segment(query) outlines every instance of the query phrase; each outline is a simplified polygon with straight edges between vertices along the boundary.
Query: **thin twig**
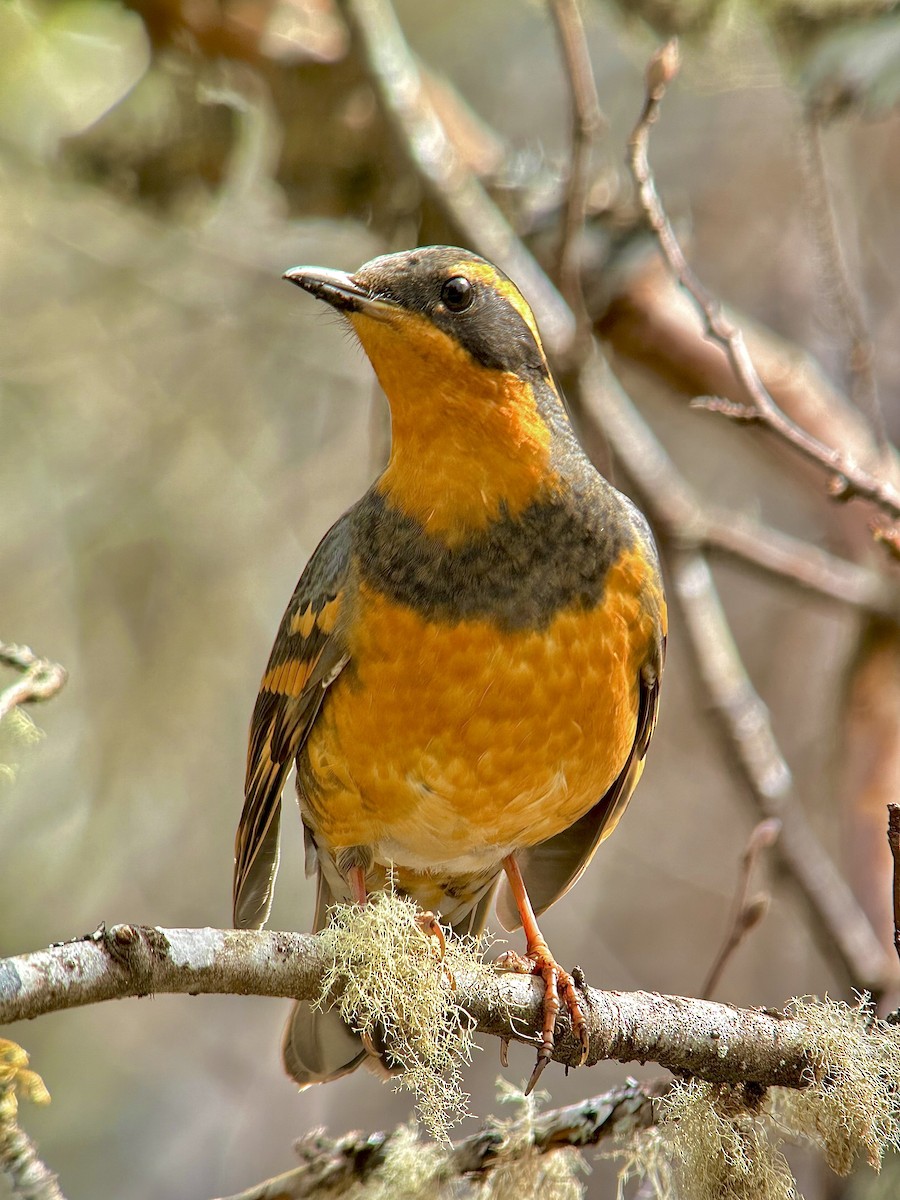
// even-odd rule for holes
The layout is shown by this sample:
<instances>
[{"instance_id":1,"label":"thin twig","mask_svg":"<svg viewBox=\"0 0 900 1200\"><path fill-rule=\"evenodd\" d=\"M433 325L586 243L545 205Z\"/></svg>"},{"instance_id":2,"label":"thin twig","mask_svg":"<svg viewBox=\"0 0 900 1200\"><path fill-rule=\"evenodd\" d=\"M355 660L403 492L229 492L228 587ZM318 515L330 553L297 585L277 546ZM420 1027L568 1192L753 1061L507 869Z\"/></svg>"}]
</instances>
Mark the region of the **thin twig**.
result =
<instances>
[{"instance_id":1,"label":"thin twig","mask_svg":"<svg viewBox=\"0 0 900 1200\"><path fill-rule=\"evenodd\" d=\"M562 50L571 108L571 149L567 182L562 214L557 264L557 278L561 292L576 318L579 342L587 335L591 321L585 304L581 276L579 238L583 228L588 200L592 154L595 138L607 123L601 111L579 4L579 0L547 0Z\"/></svg>"},{"instance_id":2,"label":"thin twig","mask_svg":"<svg viewBox=\"0 0 900 1200\"><path fill-rule=\"evenodd\" d=\"M431 183L434 198L457 227L466 243L500 265L509 264L509 244L517 239L474 176L468 178L465 192L480 191L479 206L460 207L456 195L440 186L433 160L442 143L423 143L423 131L433 131L437 117L422 86L414 82L417 66L387 0L340 0L341 8L358 37L386 111L419 174ZM758 772L741 753L736 758L758 817L779 816L786 824L776 854L807 902L813 929L846 980L880 993L897 980L896 964L884 952L865 914L785 788L776 801L768 796L769 771ZM699 502L682 508L686 523L683 527L671 515L681 501L697 499L620 386L595 342L580 369L577 384L583 396L584 435L588 438L605 437L636 488L655 527L675 531L674 543L695 550L694 530L687 518L703 509ZM563 298L546 282L535 288L531 276L516 279L529 299L542 330L544 345L552 358L565 357L571 345L572 322L560 314ZM728 744L743 744L743 734L714 695L713 700ZM725 637L726 647L735 648L725 616L710 638ZM471 218L487 204L494 213L490 223ZM708 596L722 610L710 575ZM782 757L769 729L769 739L788 780ZM701 646L690 644L699 671ZM747 681L748 695L761 704Z\"/></svg>"},{"instance_id":3,"label":"thin twig","mask_svg":"<svg viewBox=\"0 0 900 1200\"><path fill-rule=\"evenodd\" d=\"M29 647L0 642L0 663L24 672L23 678L0 692L0 722L18 705L45 700L55 695L66 684L67 672L61 665L36 656Z\"/></svg>"},{"instance_id":4,"label":"thin twig","mask_svg":"<svg viewBox=\"0 0 900 1200\"><path fill-rule=\"evenodd\" d=\"M891 802L888 806L888 839L893 861L893 909L894 943L898 956L900 956L900 805Z\"/></svg>"},{"instance_id":5,"label":"thin twig","mask_svg":"<svg viewBox=\"0 0 900 1200\"><path fill-rule=\"evenodd\" d=\"M693 299L681 288L661 255L655 258L645 257L628 272L595 325L599 334L613 346L617 358L629 359L648 369L678 394L713 394L739 400L746 395L722 346L702 336ZM776 403L792 419L829 444L837 445L863 462L879 462L879 471L896 484L900 478L900 457L894 448L880 455L869 422L859 408L829 380L814 356L745 315L730 310L734 321L743 329L753 361ZM803 476L815 481L820 477L820 467L803 462ZM777 448L792 456L792 448L778 444Z\"/></svg>"},{"instance_id":6,"label":"thin twig","mask_svg":"<svg viewBox=\"0 0 900 1200\"><path fill-rule=\"evenodd\" d=\"M838 557L749 516L706 502L680 473L671 458L644 421L601 355L595 350L586 356L572 387L578 390L578 410L589 451L594 430L600 430L609 441L631 480L638 489L655 529L668 541L688 549L703 549L724 555L832 601L896 619L900 610L900 596L888 579L869 568Z\"/></svg>"},{"instance_id":7,"label":"thin twig","mask_svg":"<svg viewBox=\"0 0 900 1200\"><path fill-rule=\"evenodd\" d=\"M748 352L742 332L726 314L719 303L702 285L689 266L660 199L648 158L649 133L658 118L661 102L678 69L677 41L672 40L654 55L647 70L647 88L641 114L629 141L629 163L638 187L641 205L667 263L680 284L693 299L704 321L705 335L722 346L747 394L747 402L738 404L714 398L704 398L700 406L736 419L758 422L781 437L807 459L825 468L830 474L828 493L835 500L848 500L855 497L865 498L893 519L900 517L900 492L889 482L867 471L850 456L812 436L786 416L765 387Z\"/></svg>"},{"instance_id":8,"label":"thin twig","mask_svg":"<svg viewBox=\"0 0 900 1200\"><path fill-rule=\"evenodd\" d=\"M767 818L757 824L751 833L741 857L739 875L725 936L713 962L699 994L708 1000L715 990L728 961L749 933L763 918L768 909L770 899L767 893L761 893L750 897L749 888L754 866L761 853L776 842L781 830L781 822L775 818Z\"/></svg>"},{"instance_id":9,"label":"thin twig","mask_svg":"<svg viewBox=\"0 0 900 1200\"><path fill-rule=\"evenodd\" d=\"M849 343L849 363L851 379L851 398L871 424L879 448L884 452L888 446L884 417L879 399L875 369L875 348L868 327L861 295L851 276L846 259L833 202L824 153L821 117L814 111L807 111L801 129L801 157L807 188L807 199L829 294L844 325Z\"/></svg>"},{"instance_id":10,"label":"thin twig","mask_svg":"<svg viewBox=\"0 0 900 1200\"><path fill-rule=\"evenodd\" d=\"M30 954L0 960L0 1025L106 1000L162 994L231 994L316 999L331 961L320 939L314 935L254 930L170 929L124 924ZM807 1056L808 1032L802 1020L756 1009L741 1009L704 1000L638 992L627 993L583 988L582 1002L590 1043L586 1066L605 1060L652 1061L676 1073L686 1073L715 1082L754 1082L767 1086L806 1087L811 1077ZM457 1003L469 1015L477 1032L534 1046L534 1030L541 1026L544 998L542 985L533 977L500 971L488 976L456 969L452 984ZM552 1059L574 1069L582 1062L582 1047L567 1019L561 1015Z\"/></svg>"},{"instance_id":11,"label":"thin twig","mask_svg":"<svg viewBox=\"0 0 900 1200\"><path fill-rule=\"evenodd\" d=\"M607 1139L652 1126L655 1120L654 1101L671 1090L671 1083L663 1080L643 1085L633 1081L573 1105L540 1113L520 1128L511 1129L492 1121L479 1131L450 1145L440 1166L440 1181L489 1176L494 1170L535 1154L551 1153L564 1147L584 1149ZM318 1196L337 1197L375 1176L388 1158L397 1133L349 1134L335 1139L315 1130L294 1145L302 1165L256 1185L226 1200L311 1200Z\"/></svg>"}]
</instances>

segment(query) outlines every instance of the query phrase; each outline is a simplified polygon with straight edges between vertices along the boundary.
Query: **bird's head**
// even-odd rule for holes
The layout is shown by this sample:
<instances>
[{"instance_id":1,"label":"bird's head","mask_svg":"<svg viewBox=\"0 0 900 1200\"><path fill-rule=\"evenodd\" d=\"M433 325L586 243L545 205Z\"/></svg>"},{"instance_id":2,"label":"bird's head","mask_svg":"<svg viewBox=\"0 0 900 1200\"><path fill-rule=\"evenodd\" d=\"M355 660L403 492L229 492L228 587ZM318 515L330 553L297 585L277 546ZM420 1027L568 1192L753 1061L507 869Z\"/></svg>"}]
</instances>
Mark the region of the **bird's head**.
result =
<instances>
[{"instance_id":1,"label":"bird's head","mask_svg":"<svg viewBox=\"0 0 900 1200\"><path fill-rule=\"evenodd\" d=\"M499 269L470 251L437 245L378 257L351 274L315 267L293 267L283 277L329 304L348 319L371 362L389 402L392 415L392 457L381 489L436 532L484 526L503 508L519 511L555 479L550 449L563 409L553 386L534 316L518 289Z\"/></svg>"},{"instance_id":2,"label":"bird's head","mask_svg":"<svg viewBox=\"0 0 900 1200\"><path fill-rule=\"evenodd\" d=\"M378 257L351 274L317 267L296 267L283 277L327 303L348 318L381 379L390 401L398 365L416 358L440 371L464 371L468 365L485 372L512 373L527 381L547 377L549 373L534 316L518 289L499 269L473 253L452 247L434 246Z\"/></svg>"}]
</instances>

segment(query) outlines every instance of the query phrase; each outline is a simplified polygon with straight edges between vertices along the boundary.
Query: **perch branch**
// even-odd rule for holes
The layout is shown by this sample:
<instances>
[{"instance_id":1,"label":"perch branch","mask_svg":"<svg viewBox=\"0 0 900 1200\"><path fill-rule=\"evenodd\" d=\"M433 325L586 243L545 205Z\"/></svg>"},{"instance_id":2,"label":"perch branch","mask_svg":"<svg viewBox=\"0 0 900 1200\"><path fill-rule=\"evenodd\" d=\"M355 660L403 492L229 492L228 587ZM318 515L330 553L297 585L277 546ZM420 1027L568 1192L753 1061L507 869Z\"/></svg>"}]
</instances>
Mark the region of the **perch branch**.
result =
<instances>
[{"instance_id":1,"label":"perch branch","mask_svg":"<svg viewBox=\"0 0 900 1200\"><path fill-rule=\"evenodd\" d=\"M653 56L647 70L647 86L641 114L629 141L630 166L638 187L641 205L667 263L682 287L693 299L702 317L706 336L723 347L747 395L747 402L736 403L714 398L706 398L695 403L736 419L759 422L786 441L808 460L825 468L830 474L829 493L833 498L843 500L860 497L871 502L892 519L900 518L900 492L890 483L867 471L849 455L826 444L790 420L775 402L763 383L749 354L742 332L726 314L716 299L705 289L689 266L659 197L648 156L649 133L659 116L661 102L678 69L677 43L671 40Z\"/></svg>"},{"instance_id":2,"label":"perch branch","mask_svg":"<svg viewBox=\"0 0 900 1200\"><path fill-rule=\"evenodd\" d=\"M170 929L120 924L76 940L0 961L0 1025L105 1000L161 994L233 994L312 999L317 997L328 962L318 937L294 933L205 929ZM718 1082L753 1082L768 1086L804 1087L810 1078L803 1022L770 1012L644 992L624 993L586 988L582 1000L591 1040L587 1066L605 1060L656 1062L674 1072ZM455 973L457 1002L471 1017L478 1032L534 1045L532 1030L540 1027L544 991L536 979L499 971L485 984L463 972ZM581 1060L581 1045L563 1020L553 1059L573 1069Z\"/></svg>"}]
</instances>

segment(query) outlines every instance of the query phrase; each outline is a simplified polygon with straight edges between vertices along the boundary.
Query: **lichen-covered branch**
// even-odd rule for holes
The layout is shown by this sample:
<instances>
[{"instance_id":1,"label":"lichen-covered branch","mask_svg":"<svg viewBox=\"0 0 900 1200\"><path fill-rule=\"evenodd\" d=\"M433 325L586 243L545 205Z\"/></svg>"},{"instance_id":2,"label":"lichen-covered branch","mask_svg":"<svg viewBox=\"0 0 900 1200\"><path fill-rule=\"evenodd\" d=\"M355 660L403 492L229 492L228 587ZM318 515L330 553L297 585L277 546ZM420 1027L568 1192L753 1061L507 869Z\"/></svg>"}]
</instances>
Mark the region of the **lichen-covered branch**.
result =
<instances>
[{"instance_id":1,"label":"lichen-covered branch","mask_svg":"<svg viewBox=\"0 0 900 1200\"><path fill-rule=\"evenodd\" d=\"M625 1135L652 1125L654 1119L654 1099L670 1091L671 1083L662 1081L648 1085L631 1082L567 1107L542 1112L516 1126L491 1120L480 1130L443 1148L439 1172L442 1179L483 1177L504 1166L566 1147L585 1148L617 1135ZM368 1134L351 1133L335 1139L320 1131L311 1132L297 1142L294 1149L300 1159L300 1166L258 1184L226 1200L311 1200L318 1196L337 1197L366 1182L381 1170L398 1140L397 1131ZM427 1149L419 1144L419 1153Z\"/></svg>"},{"instance_id":2,"label":"lichen-covered branch","mask_svg":"<svg viewBox=\"0 0 900 1200\"><path fill-rule=\"evenodd\" d=\"M166 929L125 924L36 952L0 961L0 1025L98 1001L165 993L222 993L311 999L318 996L328 961L316 936L282 932L203 929ZM803 1023L769 1012L643 992L624 993L586 989L584 1006L590 1034L589 1066L602 1060L653 1061L676 1072L692 1074L715 1082L748 1081L764 1085L803 1086L807 1069ZM531 1044L540 1021L542 989L532 978L499 972L486 984L474 975L456 973L456 1000L471 1016L479 1032ZM570 1067L578 1066L582 1050L563 1022L553 1059Z\"/></svg>"}]
</instances>

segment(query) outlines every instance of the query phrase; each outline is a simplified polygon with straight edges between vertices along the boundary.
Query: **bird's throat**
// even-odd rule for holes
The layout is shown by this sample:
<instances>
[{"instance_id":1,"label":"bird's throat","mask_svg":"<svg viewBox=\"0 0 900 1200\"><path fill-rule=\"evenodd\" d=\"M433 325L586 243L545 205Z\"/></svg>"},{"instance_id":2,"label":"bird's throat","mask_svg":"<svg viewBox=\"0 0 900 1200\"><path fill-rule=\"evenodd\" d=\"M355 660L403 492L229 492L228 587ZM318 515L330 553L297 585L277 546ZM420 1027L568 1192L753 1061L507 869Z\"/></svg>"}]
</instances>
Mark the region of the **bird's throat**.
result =
<instances>
[{"instance_id":1,"label":"bird's throat","mask_svg":"<svg viewBox=\"0 0 900 1200\"><path fill-rule=\"evenodd\" d=\"M411 350L408 337L398 337L388 328L372 328L371 320L357 330L391 407L392 439L390 461L377 486L392 505L418 520L428 532L443 537L452 544L495 521L504 511L515 517L539 496L554 491L559 483L551 467L552 429L541 413L532 385L511 373L483 368L463 348L432 327L424 327Z\"/></svg>"}]
</instances>

